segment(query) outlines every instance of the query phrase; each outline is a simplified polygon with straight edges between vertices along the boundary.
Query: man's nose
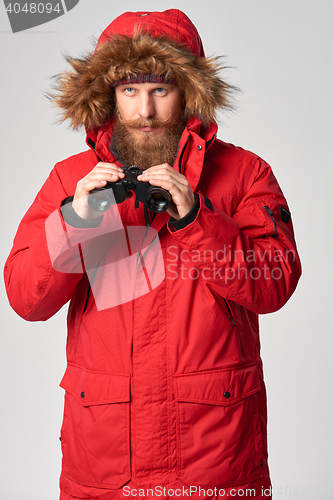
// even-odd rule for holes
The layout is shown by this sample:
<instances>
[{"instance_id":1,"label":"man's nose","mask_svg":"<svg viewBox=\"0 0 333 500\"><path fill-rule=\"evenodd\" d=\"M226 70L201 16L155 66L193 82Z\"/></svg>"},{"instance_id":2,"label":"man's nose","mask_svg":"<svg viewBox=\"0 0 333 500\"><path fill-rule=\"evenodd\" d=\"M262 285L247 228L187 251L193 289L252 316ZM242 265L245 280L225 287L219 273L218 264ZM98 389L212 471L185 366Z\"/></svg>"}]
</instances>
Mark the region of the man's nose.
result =
<instances>
[{"instance_id":1,"label":"man's nose","mask_svg":"<svg viewBox=\"0 0 333 500\"><path fill-rule=\"evenodd\" d=\"M147 93L143 93L143 94L139 96L138 103L138 114L143 118L148 118L153 116L155 112L154 107L154 101L152 96Z\"/></svg>"}]
</instances>

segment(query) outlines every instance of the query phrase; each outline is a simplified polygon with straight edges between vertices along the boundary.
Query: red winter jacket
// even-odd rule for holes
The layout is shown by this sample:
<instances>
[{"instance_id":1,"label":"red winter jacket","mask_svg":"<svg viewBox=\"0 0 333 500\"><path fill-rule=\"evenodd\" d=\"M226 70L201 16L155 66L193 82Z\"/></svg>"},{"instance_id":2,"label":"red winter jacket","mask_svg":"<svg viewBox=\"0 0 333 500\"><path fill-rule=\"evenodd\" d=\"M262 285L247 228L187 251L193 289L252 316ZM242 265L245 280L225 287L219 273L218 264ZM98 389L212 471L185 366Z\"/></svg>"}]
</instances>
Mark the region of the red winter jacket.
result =
<instances>
[{"instance_id":1,"label":"red winter jacket","mask_svg":"<svg viewBox=\"0 0 333 500\"><path fill-rule=\"evenodd\" d=\"M174 167L186 176L197 199L196 209L178 223L173 223L166 212L150 216L148 227L142 203L135 209L134 197L110 209L102 218L88 227L70 224L65 215L63 201L74 194L77 182L91 171L98 161L118 163L109 148L111 139L111 122L88 135L90 150L57 163L21 223L5 267L5 280L10 304L19 315L29 321L47 320L69 301L67 354L68 366L61 383L66 392L61 441L63 456L61 480L61 500L80 499L108 500L130 496L188 496L203 498L215 495L244 498L246 489L252 489L251 498L268 498L270 483L267 460L266 401L259 341L258 314L276 311L284 305L294 291L301 273L288 206L269 165L255 154L216 139L217 125L203 128L198 118L191 118L184 129Z\"/></svg>"},{"instance_id":2,"label":"red winter jacket","mask_svg":"<svg viewBox=\"0 0 333 500\"><path fill-rule=\"evenodd\" d=\"M194 221L176 231L168 222L168 213L157 214L143 243L146 228L143 207L134 208L134 198L111 208L96 228L74 228L65 223L60 212L61 202L74 193L77 181L88 173L98 161L116 162L106 146L110 144L110 127L98 132L95 149L74 156L56 165L20 225L4 271L10 304L20 316L30 321L47 320L69 300L67 357L68 367L60 385L67 391L62 433L63 465L61 489L73 497L110 499L113 491L128 483L131 488L178 485L225 488L248 485L269 488L266 434L266 403L261 360L257 314L277 311L292 294L301 274L288 207L270 167L254 154L215 139L215 125L201 138L199 120L192 120L185 129L175 164L186 176L194 192L198 193L200 206Z\"/></svg>"}]
</instances>

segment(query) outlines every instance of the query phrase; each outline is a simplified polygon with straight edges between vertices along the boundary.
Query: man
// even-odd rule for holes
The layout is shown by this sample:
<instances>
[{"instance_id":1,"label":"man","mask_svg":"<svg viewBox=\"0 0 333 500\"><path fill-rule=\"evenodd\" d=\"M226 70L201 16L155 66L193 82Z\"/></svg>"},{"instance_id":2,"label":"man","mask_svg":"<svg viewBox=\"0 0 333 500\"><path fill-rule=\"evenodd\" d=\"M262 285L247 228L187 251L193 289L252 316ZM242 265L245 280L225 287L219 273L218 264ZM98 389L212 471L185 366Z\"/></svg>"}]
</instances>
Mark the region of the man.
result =
<instances>
[{"instance_id":1,"label":"man","mask_svg":"<svg viewBox=\"0 0 333 500\"><path fill-rule=\"evenodd\" d=\"M69 59L73 69L60 77L55 101L75 129L85 125L89 150L57 164L21 223L4 272L10 305L28 321L46 320L69 301L67 354L68 366L60 386L66 390L61 442L63 454L60 500L87 499L109 500L126 496L147 496L208 498L212 496L261 499L271 497L266 434L266 400L259 341L258 314L276 311L291 297L301 273L288 206L268 164L258 156L217 139L216 111L230 106L233 88L220 78L217 59L206 59L197 30L182 11L125 13L114 21L102 34L95 52L83 59ZM169 191L171 198L167 210L153 213L137 199L133 185L122 203L115 204L115 185L125 186L126 169L134 164L144 170L137 180ZM93 190L108 188L114 198L111 208L103 213L90 208Z\"/></svg>"}]
</instances>

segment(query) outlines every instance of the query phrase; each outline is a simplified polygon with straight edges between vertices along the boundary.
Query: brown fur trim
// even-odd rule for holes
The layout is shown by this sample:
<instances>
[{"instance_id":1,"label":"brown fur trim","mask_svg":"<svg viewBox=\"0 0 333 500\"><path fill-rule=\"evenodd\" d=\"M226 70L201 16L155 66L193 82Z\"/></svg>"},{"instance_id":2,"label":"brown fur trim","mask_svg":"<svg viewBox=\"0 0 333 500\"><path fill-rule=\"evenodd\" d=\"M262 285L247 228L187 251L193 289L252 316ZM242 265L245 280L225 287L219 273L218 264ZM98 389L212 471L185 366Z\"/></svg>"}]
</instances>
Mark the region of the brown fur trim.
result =
<instances>
[{"instance_id":1,"label":"brown fur trim","mask_svg":"<svg viewBox=\"0 0 333 500\"><path fill-rule=\"evenodd\" d=\"M66 58L72 69L56 77L55 94L48 94L56 106L62 110L62 121L69 119L73 128L77 129L82 126L88 130L102 125L114 111L114 92L111 88L111 83L125 78L132 74L140 74L151 73L158 76L162 75L167 78L176 80L185 97L185 117L198 116L205 125L216 120L216 112L220 109L232 109L232 94L237 88L223 81L219 75L220 70L224 68L217 57L211 58L196 57L186 48L165 37L153 38L146 33L138 33L132 37L124 36L115 36L110 40L98 46L95 52L82 59L68 57Z\"/></svg>"}]
</instances>

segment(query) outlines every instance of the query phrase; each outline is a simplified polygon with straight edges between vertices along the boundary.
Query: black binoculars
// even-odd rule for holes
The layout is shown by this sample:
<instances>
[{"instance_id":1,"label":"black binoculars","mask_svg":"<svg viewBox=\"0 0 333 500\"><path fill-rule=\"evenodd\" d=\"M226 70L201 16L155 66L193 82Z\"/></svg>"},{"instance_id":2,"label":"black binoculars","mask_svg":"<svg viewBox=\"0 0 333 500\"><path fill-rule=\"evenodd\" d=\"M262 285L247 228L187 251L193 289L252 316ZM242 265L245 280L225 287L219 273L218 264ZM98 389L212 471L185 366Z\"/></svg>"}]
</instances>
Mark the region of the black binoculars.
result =
<instances>
[{"instance_id":1,"label":"black binoculars","mask_svg":"<svg viewBox=\"0 0 333 500\"><path fill-rule=\"evenodd\" d=\"M94 211L101 212L107 211L114 203L118 204L124 201L127 193L131 191L136 194L137 200L145 204L149 210L156 213L163 212L169 207L171 196L169 192L163 188L150 185L149 182L138 181L137 177L143 173L143 170L136 166L122 168L126 176L116 182L109 182L102 188L97 188L91 191L88 197L88 204Z\"/></svg>"}]
</instances>

